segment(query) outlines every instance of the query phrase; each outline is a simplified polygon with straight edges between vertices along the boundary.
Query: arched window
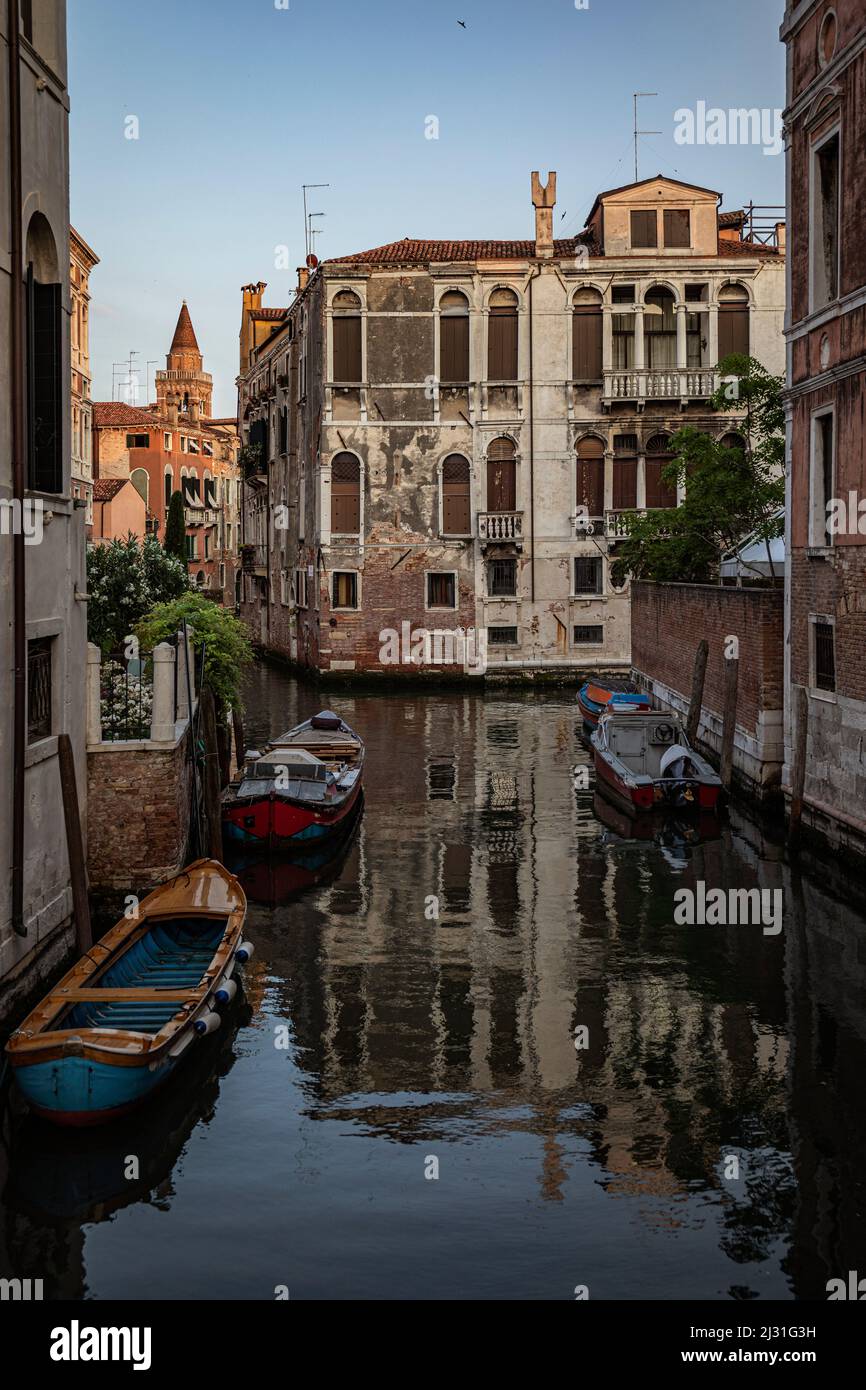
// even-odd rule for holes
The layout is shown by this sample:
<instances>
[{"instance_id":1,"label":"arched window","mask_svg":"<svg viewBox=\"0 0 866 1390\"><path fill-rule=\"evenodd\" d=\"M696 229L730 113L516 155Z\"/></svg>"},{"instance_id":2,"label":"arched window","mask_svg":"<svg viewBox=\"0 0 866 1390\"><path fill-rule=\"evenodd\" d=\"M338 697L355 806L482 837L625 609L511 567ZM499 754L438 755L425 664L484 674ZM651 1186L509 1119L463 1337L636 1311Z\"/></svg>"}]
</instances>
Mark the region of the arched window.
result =
<instances>
[{"instance_id":1,"label":"arched window","mask_svg":"<svg viewBox=\"0 0 866 1390\"><path fill-rule=\"evenodd\" d=\"M741 286L727 285L721 289L719 296L719 323L718 332L720 361L732 354L749 355L749 303L747 291Z\"/></svg>"},{"instance_id":2,"label":"arched window","mask_svg":"<svg viewBox=\"0 0 866 1390\"><path fill-rule=\"evenodd\" d=\"M144 468L133 469L130 475L130 480L133 486L142 498L147 507L149 498L149 477L147 472Z\"/></svg>"},{"instance_id":3,"label":"arched window","mask_svg":"<svg viewBox=\"0 0 866 1390\"><path fill-rule=\"evenodd\" d=\"M580 440L577 445L576 494L576 505L578 509L585 507L590 518L601 518L604 512L604 474L605 470L604 445L601 439L594 437L589 437Z\"/></svg>"},{"instance_id":4,"label":"arched window","mask_svg":"<svg viewBox=\"0 0 866 1390\"><path fill-rule=\"evenodd\" d=\"M672 508L677 506L677 496L676 487L669 484L662 477L662 473L673 457L670 435L658 434L649 439L646 446L645 479L646 507L650 509Z\"/></svg>"},{"instance_id":5,"label":"arched window","mask_svg":"<svg viewBox=\"0 0 866 1390\"><path fill-rule=\"evenodd\" d=\"M27 426L27 485L38 492L58 493L63 491L63 348L61 286L56 244L50 225L42 213L35 212L30 220L26 241L27 276L26 280Z\"/></svg>"},{"instance_id":6,"label":"arched window","mask_svg":"<svg viewBox=\"0 0 866 1390\"><path fill-rule=\"evenodd\" d=\"M440 352L439 379L444 384L466 384L469 380L469 304L466 296L458 291L449 291L444 294L439 302L440 324Z\"/></svg>"},{"instance_id":7,"label":"arched window","mask_svg":"<svg viewBox=\"0 0 866 1390\"><path fill-rule=\"evenodd\" d=\"M331 532L336 535L357 535L360 530L360 465L356 456L347 452L340 452L332 460L331 487Z\"/></svg>"},{"instance_id":8,"label":"arched window","mask_svg":"<svg viewBox=\"0 0 866 1390\"><path fill-rule=\"evenodd\" d=\"M575 381L597 381L602 379L602 328L603 318L600 292L587 288L576 291L573 302L573 353L572 374Z\"/></svg>"},{"instance_id":9,"label":"arched window","mask_svg":"<svg viewBox=\"0 0 866 1390\"><path fill-rule=\"evenodd\" d=\"M720 439L720 444L727 449L738 450L745 455L746 449L746 442L743 436L737 432L728 432Z\"/></svg>"},{"instance_id":10,"label":"arched window","mask_svg":"<svg viewBox=\"0 0 866 1390\"><path fill-rule=\"evenodd\" d=\"M205 587L205 573L201 570L197 572L196 579L196 583L197 587L201 588Z\"/></svg>"},{"instance_id":11,"label":"arched window","mask_svg":"<svg viewBox=\"0 0 866 1390\"><path fill-rule=\"evenodd\" d=\"M336 293L332 304L333 314L333 382L344 384L359 384L362 379L361 320L361 301L358 295L348 289Z\"/></svg>"},{"instance_id":12,"label":"arched window","mask_svg":"<svg viewBox=\"0 0 866 1390\"><path fill-rule=\"evenodd\" d=\"M166 510L169 507L173 490L173 479L171 469L166 469L164 477L164 497Z\"/></svg>"},{"instance_id":13,"label":"arched window","mask_svg":"<svg viewBox=\"0 0 866 1390\"><path fill-rule=\"evenodd\" d=\"M518 380L518 297L511 289L503 288L494 291L490 300L488 327L488 381L511 382Z\"/></svg>"},{"instance_id":14,"label":"arched window","mask_svg":"<svg viewBox=\"0 0 866 1390\"><path fill-rule=\"evenodd\" d=\"M491 512L512 512L516 510L516 470L515 447L512 441L506 438L501 438L491 442L487 452L487 510Z\"/></svg>"},{"instance_id":15,"label":"arched window","mask_svg":"<svg viewBox=\"0 0 866 1390\"><path fill-rule=\"evenodd\" d=\"M675 300L671 291L657 286L646 293L644 308L645 360L648 368L660 370L674 369L676 365L676 343Z\"/></svg>"},{"instance_id":16,"label":"arched window","mask_svg":"<svg viewBox=\"0 0 866 1390\"><path fill-rule=\"evenodd\" d=\"M442 466L442 526L444 535L465 536L471 533L470 476L470 466L468 460L461 455L453 454L445 459Z\"/></svg>"}]
</instances>

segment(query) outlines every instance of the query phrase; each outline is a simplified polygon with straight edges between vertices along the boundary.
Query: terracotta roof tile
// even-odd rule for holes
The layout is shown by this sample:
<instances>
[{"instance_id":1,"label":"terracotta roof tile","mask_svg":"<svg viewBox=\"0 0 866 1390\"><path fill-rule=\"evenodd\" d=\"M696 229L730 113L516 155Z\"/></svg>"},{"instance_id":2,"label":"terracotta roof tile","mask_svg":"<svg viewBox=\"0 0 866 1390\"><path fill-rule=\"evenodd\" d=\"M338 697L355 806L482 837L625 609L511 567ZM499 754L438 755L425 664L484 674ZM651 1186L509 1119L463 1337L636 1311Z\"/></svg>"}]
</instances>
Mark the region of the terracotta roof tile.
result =
<instances>
[{"instance_id":1,"label":"terracotta roof tile","mask_svg":"<svg viewBox=\"0 0 866 1390\"><path fill-rule=\"evenodd\" d=\"M283 307L261 307L250 311L250 317L254 319L269 321L276 321L282 319L288 313L288 309Z\"/></svg>"},{"instance_id":2,"label":"terracotta roof tile","mask_svg":"<svg viewBox=\"0 0 866 1390\"><path fill-rule=\"evenodd\" d=\"M719 237L718 246L718 253L720 257L729 257L733 258L755 256L762 257L779 257L780 253L777 247L753 241L731 240Z\"/></svg>"},{"instance_id":3,"label":"terracotta roof tile","mask_svg":"<svg viewBox=\"0 0 866 1390\"><path fill-rule=\"evenodd\" d=\"M452 262L473 262L479 260L514 259L535 259L535 242L531 240L426 240L405 238L399 241L352 254L332 258L324 264L362 263L369 264ZM554 241L554 256L569 257L576 254L578 246L587 244L585 236Z\"/></svg>"},{"instance_id":4,"label":"terracotta roof tile","mask_svg":"<svg viewBox=\"0 0 866 1390\"><path fill-rule=\"evenodd\" d=\"M126 484L130 480L122 478L95 479L93 486L93 499L98 502L110 502Z\"/></svg>"},{"instance_id":5,"label":"terracotta roof tile","mask_svg":"<svg viewBox=\"0 0 866 1390\"><path fill-rule=\"evenodd\" d=\"M745 212L742 210L723 212L718 214L718 223L719 227L741 227L745 221Z\"/></svg>"},{"instance_id":6,"label":"terracotta roof tile","mask_svg":"<svg viewBox=\"0 0 866 1390\"><path fill-rule=\"evenodd\" d=\"M126 426L153 427L166 424L151 408L131 406L124 402L113 401L109 402L93 402L93 422L96 427Z\"/></svg>"}]
</instances>

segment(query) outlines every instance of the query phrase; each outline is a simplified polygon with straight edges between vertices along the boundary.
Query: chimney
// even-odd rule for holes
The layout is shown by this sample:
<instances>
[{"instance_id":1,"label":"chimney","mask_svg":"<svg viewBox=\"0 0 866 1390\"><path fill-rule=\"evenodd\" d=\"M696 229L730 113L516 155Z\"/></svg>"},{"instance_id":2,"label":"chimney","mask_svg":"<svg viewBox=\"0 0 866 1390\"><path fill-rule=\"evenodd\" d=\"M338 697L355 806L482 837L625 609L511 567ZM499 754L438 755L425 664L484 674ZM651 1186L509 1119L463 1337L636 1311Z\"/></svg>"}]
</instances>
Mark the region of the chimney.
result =
<instances>
[{"instance_id":1,"label":"chimney","mask_svg":"<svg viewBox=\"0 0 866 1390\"><path fill-rule=\"evenodd\" d=\"M175 427L178 423L178 411L177 398L173 395L166 396L166 404L168 419L169 423Z\"/></svg>"},{"instance_id":2,"label":"chimney","mask_svg":"<svg viewBox=\"0 0 866 1390\"><path fill-rule=\"evenodd\" d=\"M298 293L302 292L306 287L309 281L310 271L305 265L304 267L297 267L297 273L298 277L297 288Z\"/></svg>"},{"instance_id":3,"label":"chimney","mask_svg":"<svg viewBox=\"0 0 866 1390\"><path fill-rule=\"evenodd\" d=\"M547 183L542 187L538 171L532 171L532 200L535 210L535 254L537 259L550 259L553 255L553 210L556 199L556 172L551 170L548 175Z\"/></svg>"},{"instance_id":4,"label":"chimney","mask_svg":"<svg viewBox=\"0 0 866 1390\"><path fill-rule=\"evenodd\" d=\"M260 282L249 284L242 287L243 299L243 308L246 310L258 309L262 307L262 303L263 291L267 286L266 282Z\"/></svg>"},{"instance_id":5,"label":"chimney","mask_svg":"<svg viewBox=\"0 0 866 1390\"><path fill-rule=\"evenodd\" d=\"M781 255L785 255L786 251L786 223L783 221L775 224L776 242L777 249Z\"/></svg>"},{"instance_id":6,"label":"chimney","mask_svg":"<svg viewBox=\"0 0 866 1390\"><path fill-rule=\"evenodd\" d=\"M239 366L241 375L245 374L248 369L251 351L254 341L254 333L250 325L250 314L254 311L262 308L263 291L267 288L266 282L261 281L241 286L243 296L241 325L239 337L240 343Z\"/></svg>"}]
</instances>

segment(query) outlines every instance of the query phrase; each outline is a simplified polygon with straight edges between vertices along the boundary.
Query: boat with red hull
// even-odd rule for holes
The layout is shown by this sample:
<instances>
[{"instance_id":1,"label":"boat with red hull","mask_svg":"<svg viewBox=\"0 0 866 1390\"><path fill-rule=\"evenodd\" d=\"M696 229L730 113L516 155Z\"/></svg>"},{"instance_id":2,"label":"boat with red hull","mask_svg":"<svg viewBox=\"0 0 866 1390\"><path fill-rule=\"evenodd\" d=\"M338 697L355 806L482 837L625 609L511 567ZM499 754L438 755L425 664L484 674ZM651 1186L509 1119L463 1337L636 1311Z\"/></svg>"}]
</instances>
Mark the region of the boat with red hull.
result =
<instances>
[{"instance_id":1,"label":"boat with red hull","mask_svg":"<svg viewBox=\"0 0 866 1390\"><path fill-rule=\"evenodd\" d=\"M338 715L325 710L271 742L262 752L247 754L240 777L224 792L222 812L224 837L229 841L260 849L295 849L305 853L326 839L345 832L360 804L365 751L363 741Z\"/></svg>"},{"instance_id":2,"label":"boat with red hull","mask_svg":"<svg viewBox=\"0 0 866 1390\"><path fill-rule=\"evenodd\" d=\"M658 807L710 811L717 805L722 783L710 764L693 749L677 716L657 711L646 713L603 713L591 738L598 786L632 814L650 811Z\"/></svg>"}]
</instances>

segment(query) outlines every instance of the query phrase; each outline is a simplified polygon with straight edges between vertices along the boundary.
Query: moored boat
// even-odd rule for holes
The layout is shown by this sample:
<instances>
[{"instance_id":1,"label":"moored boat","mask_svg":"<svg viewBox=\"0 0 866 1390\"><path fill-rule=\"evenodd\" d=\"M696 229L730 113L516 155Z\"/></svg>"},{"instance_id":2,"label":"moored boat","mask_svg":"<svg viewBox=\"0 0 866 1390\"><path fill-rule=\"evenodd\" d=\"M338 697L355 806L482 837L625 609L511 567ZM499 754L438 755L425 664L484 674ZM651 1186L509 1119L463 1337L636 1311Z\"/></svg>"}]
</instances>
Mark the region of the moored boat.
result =
<instances>
[{"instance_id":1,"label":"moored boat","mask_svg":"<svg viewBox=\"0 0 866 1390\"><path fill-rule=\"evenodd\" d=\"M346 830L361 797L365 749L362 739L337 715L325 710L268 744L263 751L247 754L240 777L224 792L222 808L224 838L258 849L295 849L307 853L315 843Z\"/></svg>"},{"instance_id":2,"label":"moored boat","mask_svg":"<svg viewBox=\"0 0 866 1390\"><path fill-rule=\"evenodd\" d=\"M689 809L711 810L717 805L722 783L710 764L691 747L680 720L675 715L654 711L633 713L611 712L602 714L591 739L598 785L633 814L662 806Z\"/></svg>"},{"instance_id":3,"label":"moored boat","mask_svg":"<svg viewBox=\"0 0 866 1390\"><path fill-rule=\"evenodd\" d=\"M601 714L609 710L628 713L649 711L651 707L649 697L644 693L636 691L632 686L620 688L605 686L592 682L587 682L577 691L577 703L586 724L593 728L597 726Z\"/></svg>"},{"instance_id":4,"label":"moored boat","mask_svg":"<svg viewBox=\"0 0 866 1390\"><path fill-rule=\"evenodd\" d=\"M141 900L133 917L124 917L74 965L10 1037L5 1052L21 1093L36 1112L59 1124L84 1125L98 1123L128 1112L168 1079L197 1037L214 1032L221 1024L220 1006L230 1003L238 988L233 973L253 953L251 944L242 940L247 902L238 881L218 861L200 859Z\"/></svg>"}]
</instances>

